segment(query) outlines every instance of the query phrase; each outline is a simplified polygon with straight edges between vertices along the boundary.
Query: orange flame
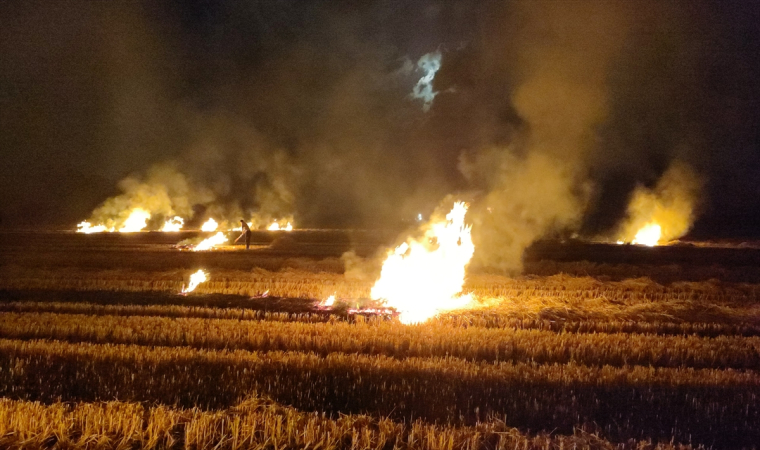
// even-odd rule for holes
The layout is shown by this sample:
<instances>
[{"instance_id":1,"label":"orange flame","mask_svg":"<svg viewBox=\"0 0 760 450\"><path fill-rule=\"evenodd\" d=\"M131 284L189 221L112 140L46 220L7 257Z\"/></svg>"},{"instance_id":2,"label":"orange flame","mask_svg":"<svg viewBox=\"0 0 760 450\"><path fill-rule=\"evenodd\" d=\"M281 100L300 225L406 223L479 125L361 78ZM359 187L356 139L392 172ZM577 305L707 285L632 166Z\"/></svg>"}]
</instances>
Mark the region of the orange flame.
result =
<instances>
[{"instance_id":1,"label":"orange flame","mask_svg":"<svg viewBox=\"0 0 760 450\"><path fill-rule=\"evenodd\" d=\"M267 230L272 231L292 231L293 227L291 223L289 221L285 226L281 226L278 221L274 221L267 229Z\"/></svg>"},{"instance_id":2,"label":"orange flame","mask_svg":"<svg viewBox=\"0 0 760 450\"><path fill-rule=\"evenodd\" d=\"M175 232L180 231L184 223L184 219L178 216L176 216L173 218L165 221L163 226L160 231L165 232Z\"/></svg>"},{"instance_id":3,"label":"orange flame","mask_svg":"<svg viewBox=\"0 0 760 450\"><path fill-rule=\"evenodd\" d=\"M695 207L698 202L701 185L701 180L695 172L686 164L676 161L671 166L664 174L653 189L649 189L639 186L634 191L628 207L628 215L619 232L618 241L629 242L635 244L652 246L665 244L686 234L691 227L695 217Z\"/></svg>"},{"instance_id":4,"label":"orange flame","mask_svg":"<svg viewBox=\"0 0 760 450\"><path fill-rule=\"evenodd\" d=\"M408 324L423 322L443 311L464 307L473 299L468 295L460 296L465 276L465 269L474 252L470 226L465 225L464 220L468 205L462 202L456 202L444 221L432 222L421 240L409 239L389 253L383 265L380 278L371 290L371 299L384 300L386 305L394 308L400 313L399 318L401 322Z\"/></svg>"},{"instance_id":5,"label":"orange flame","mask_svg":"<svg viewBox=\"0 0 760 450\"><path fill-rule=\"evenodd\" d=\"M209 218L206 222L202 224L201 229L201 231L207 232L211 232L216 231L218 227L218 223L212 218Z\"/></svg>"},{"instance_id":6,"label":"orange flame","mask_svg":"<svg viewBox=\"0 0 760 450\"><path fill-rule=\"evenodd\" d=\"M108 229L105 225L101 224L93 226L89 221L83 221L77 225L77 233L83 233L87 234L103 232L112 232L115 230L112 228Z\"/></svg>"},{"instance_id":7,"label":"orange flame","mask_svg":"<svg viewBox=\"0 0 760 450\"><path fill-rule=\"evenodd\" d=\"M194 251L202 251L209 250L218 245L220 245L228 241L228 239L223 232L217 232L215 235L202 241L193 248Z\"/></svg>"},{"instance_id":8,"label":"orange flame","mask_svg":"<svg viewBox=\"0 0 760 450\"><path fill-rule=\"evenodd\" d=\"M190 280L188 286L182 289L181 293L184 294L194 291L197 286L201 283L207 281L208 278L206 273L201 269L190 276Z\"/></svg>"},{"instance_id":9,"label":"orange flame","mask_svg":"<svg viewBox=\"0 0 760 450\"><path fill-rule=\"evenodd\" d=\"M643 227L639 230L632 241L633 244L643 245L652 247L657 245L659 243L662 233L661 226L656 223L648 223Z\"/></svg>"},{"instance_id":10,"label":"orange flame","mask_svg":"<svg viewBox=\"0 0 760 450\"><path fill-rule=\"evenodd\" d=\"M149 212L141 208L133 208L121 228L118 229L119 232L139 232L147 226L147 222L151 215ZM106 221L112 226L107 226L101 223L93 226L90 221L83 221L77 225L77 232L88 234L102 232L112 232L117 231L113 225L113 220Z\"/></svg>"},{"instance_id":11,"label":"orange flame","mask_svg":"<svg viewBox=\"0 0 760 450\"><path fill-rule=\"evenodd\" d=\"M140 231L146 227L147 221L150 217L150 213L142 208L134 208L131 212L129 216L124 223L124 225L117 231L122 232L136 232Z\"/></svg>"}]
</instances>

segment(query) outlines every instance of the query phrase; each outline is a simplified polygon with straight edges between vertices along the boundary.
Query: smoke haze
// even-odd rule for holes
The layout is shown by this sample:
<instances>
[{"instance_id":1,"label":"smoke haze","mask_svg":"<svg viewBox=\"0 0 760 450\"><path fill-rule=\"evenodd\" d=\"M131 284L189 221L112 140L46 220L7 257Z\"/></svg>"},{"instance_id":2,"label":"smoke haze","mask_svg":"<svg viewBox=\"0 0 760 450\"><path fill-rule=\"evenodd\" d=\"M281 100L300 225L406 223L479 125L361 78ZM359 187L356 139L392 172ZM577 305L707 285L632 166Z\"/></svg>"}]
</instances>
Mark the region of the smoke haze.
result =
<instances>
[{"instance_id":1,"label":"smoke haze","mask_svg":"<svg viewBox=\"0 0 760 450\"><path fill-rule=\"evenodd\" d=\"M615 234L627 216L635 189L657 190L657 183L675 160L688 164L701 182L703 202L692 232L703 236L760 234L760 139L757 128L760 69L759 7L752 2L556 1L374 1L352 6L321 1L239 2L87 2L74 0L62 3L6 2L0 9L0 145L5 162L0 169L0 226L10 228L47 227L71 229L84 218L109 215L139 198L151 203L156 215L180 215L277 218L291 216L303 227L383 227L429 214L448 193L470 197L476 254L473 263L518 271L523 247L543 236L576 232L588 237Z\"/></svg>"}]
</instances>

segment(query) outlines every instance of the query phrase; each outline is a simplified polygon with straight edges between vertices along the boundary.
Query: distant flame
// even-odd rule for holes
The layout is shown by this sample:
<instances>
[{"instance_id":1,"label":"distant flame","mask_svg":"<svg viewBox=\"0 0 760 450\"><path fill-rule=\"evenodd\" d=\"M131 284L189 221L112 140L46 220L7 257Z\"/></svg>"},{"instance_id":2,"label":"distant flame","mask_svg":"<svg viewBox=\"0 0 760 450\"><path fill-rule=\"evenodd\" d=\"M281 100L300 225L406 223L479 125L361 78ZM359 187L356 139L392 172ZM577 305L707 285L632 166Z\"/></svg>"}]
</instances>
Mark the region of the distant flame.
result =
<instances>
[{"instance_id":1,"label":"distant flame","mask_svg":"<svg viewBox=\"0 0 760 450\"><path fill-rule=\"evenodd\" d=\"M329 307L333 305L335 301L335 297L336 296L332 295L325 300L321 303L321 306Z\"/></svg>"},{"instance_id":2,"label":"distant flame","mask_svg":"<svg viewBox=\"0 0 760 450\"><path fill-rule=\"evenodd\" d=\"M160 231L165 232L175 232L180 231L184 223L184 219L176 215L175 217L166 221Z\"/></svg>"},{"instance_id":3,"label":"distant flame","mask_svg":"<svg viewBox=\"0 0 760 450\"><path fill-rule=\"evenodd\" d=\"M215 246L220 245L228 241L228 239L223 232L219 231L213 236L209 238L204 240L198 244L192 249L195 251L203 251L211 249Z\"/></svg>"},{"instance_id":4,"label":"distant flame","mask_svg":"<svg viewBox=\"0 0 760 450\"><path fill-rule=\"evenodd\" d=\"M138 208L134 208L131 212L128 218L124 223L123 227L118 230L120 232L137 232L143 230L147 225L147 221L150 217L150 213L144 209Z\"/></svg>"},{"instance_id":5,"label":"distant flame","mask_svg":"<svg viewBox=\"0 0 760 450\"><path fill-rule=\"evenodd\" d=\"M267 229L270 231L292 231L293 227L291 223L289 222L284 226L281 227L279 223L275 220Z\"/></svg>"},{"instance_id":6,"label":"distant flame","mask_svg":"<svg viewBox=\"0 0 760 450\"><path fill-rule=\"evenodd\" d=\"M626 220L622 223L618 233L617 240L642 245L652 246L665 244L686 234L691 227L695 217L695 206L698 202L700 189L702 185L699 176L686 164L676 161L671 166L662 176L655 187L651 189L639 186L634 190L628 207Z\"/></svg>"},{"instance_id":7,"label":"distant flame","mask_svg":"<svg viewBox=\"0 0 760 450\"><path fill-rule=\"evenodd\" d=\"M93 227L89 221L83 221L77 225L77 232L87 234L103 232L113 232L114 230L113 228L109 229L105 225L101 224L94 226Z\"/></svg>"},{"instance_id":8,"label":"distant flame","mask_svg":"<svg viewBox=\"0 0 760 450\"><path fill-rule=\"evenodd\" d=\"M218 227L218 223L212 218L209 218L206 222L202 224L201 229L201 231L207 232L211 232L216 231Z\"/></svg>"},{"instance_id":9,"label":"distant flame","mask_svg":"<svg viewBox=\"0 0 760 450\"><path fill-rule=\"evenodd\" d=\"M188 286L182 289L181 293L185 294L194 291L197 286L201 283L207 281L207 274L201 269L190 276L190 280Z\"/></svg>"},{"instance_id":10,"label":"distant flame","mask_svg":"<svg viewBox=\"0 0 760 450\"><path fill-rule=\"evenodd\" d=\"M639 230L631 243L648 246L652 247L659 243L662 233L661 226L655 223L649 223Z\"/></svg>"},{"instance_id":11,"label":"distant flame","mask_svg":"<svg viewBox=\"0 0 760 450\"><path fill-rule=\"evenodd\" d=\"M409 239L389 253L383 265L380 278L371 290L371 298L377 300L383 299L388 307L393 307L400 313L399 318L401 322L409 324L422 322L443 311L460 308L472 301L470 295L460 296L465 276L465 269L474 252L470 227L464 223L468 205L462 202L456 202L444 221L432 222L423 238L419 240Z\"/></svg>"}]
</instances>

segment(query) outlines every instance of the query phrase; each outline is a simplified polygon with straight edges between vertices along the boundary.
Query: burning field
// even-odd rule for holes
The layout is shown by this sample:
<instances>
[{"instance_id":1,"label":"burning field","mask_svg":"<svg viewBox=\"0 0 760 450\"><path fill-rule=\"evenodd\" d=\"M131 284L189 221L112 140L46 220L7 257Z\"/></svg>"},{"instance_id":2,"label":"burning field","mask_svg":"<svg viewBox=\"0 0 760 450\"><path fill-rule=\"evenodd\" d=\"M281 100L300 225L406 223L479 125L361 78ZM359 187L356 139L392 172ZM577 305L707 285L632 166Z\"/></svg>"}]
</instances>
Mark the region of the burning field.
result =
<instances>
[{"instance_id":1,"label":"burning field","mask_svg":"<svg viewBox=\"0 0 760 450\"><path fill-rule=\"evenodd\" d=\"M526 251L524 276L510 277L469 268L474 248L466 221L467 205L459 202L399 244L391 232L292 231L287 247L277 243L277 231L256 231L252 251L228 245L216 251L186 251L176 246L176 233L2 234L0 325L0 436L5 447L87 447L96 442L109 448L248 448L252 446L358 448L669 448L708 445L747 447L760 440L757 397L760 393L760 278L758 250L684 245L655 248L630 245L541 242Z\"/></svg>"},{"instance_id":2,"label":"burning field","mask_svg":"<svg viewBox=\"0 0 760 450\"><path fill-rule=\"evenodd\" d=\"M0 2L0 430L0 449L259 450L760 449L760 50L760 2L616 0L444 0L338 2L318 0L110 1L68 0L64 2Z\"/></svg>"}]
</instances>

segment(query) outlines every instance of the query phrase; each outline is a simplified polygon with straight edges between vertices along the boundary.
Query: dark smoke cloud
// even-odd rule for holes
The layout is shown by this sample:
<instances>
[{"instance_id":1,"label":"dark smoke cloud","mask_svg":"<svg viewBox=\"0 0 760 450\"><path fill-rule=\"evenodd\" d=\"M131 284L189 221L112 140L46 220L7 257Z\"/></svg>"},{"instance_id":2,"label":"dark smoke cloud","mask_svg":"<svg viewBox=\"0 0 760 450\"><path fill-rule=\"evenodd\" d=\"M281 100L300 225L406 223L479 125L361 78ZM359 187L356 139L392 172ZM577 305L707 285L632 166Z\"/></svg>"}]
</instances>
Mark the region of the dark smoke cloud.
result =
<instances>
[{"instance_id":1,"label":"dark smoke cloud","mask_svg":"<svg viewBox=\"0 0 760 450\"><path fill-rule=\"evenodd\" d=\"M0 226L72 228L108 198L122 194L117 184L126 177L146 181L153 167L172 166L192 187L186 200L233 215L260 212L272 215L294 214L300 226L385 226L429 212L449 193L473 194L473 221L482 225L472 233L508 251L476 255L483 264L509 269L518 267L522 248L541 236L576 232L593 237L618 228L636 187L653 188L675 159L689 164L704 181L702 214L693 231L702 234L760 233L760 194L757 120L760 41L758 6L751 2L557 1L505 2L377 1L355 4L315 1L237 2L6 2L0 9L0 142L4 163L0 169ZM428 110L410 95L424 73L416 65L422 56L438 50L442 64L430 88L437 93ZM727 229L724 217L743 218L749 229Z\"/></svg>"},{"instance_id":2,"label":"dark smoke cloud","mask_svg":"<svg viewBox=\"0 0 760 450\"><path fill-rule=\"evenodd\" d=\"M487 64L490 59L512 62L494 69L489 76L508 78L511 82L501 106L512 108L511 115L519 120L503 124L505 139L498 135L498 126L486 131L495 132L489 147L471 150L463 156L461 169L471 182L485 181L484 190L488 192L470 216L474 219L473 237L477 250L475 262L484 266L512 270L520 270L523 250L540 236L579 227L587 202L589 191L588 175L589 155L596 145L596 129L607 119L609 90L606 77L612 61L624 44L629 26L627 12L622 4L597 2L521 2L507 6L475 44L479 57L485 59L474 66ZM489 82L473 85L472 90L487 89Z\"/></svg>"}]
</instances>

